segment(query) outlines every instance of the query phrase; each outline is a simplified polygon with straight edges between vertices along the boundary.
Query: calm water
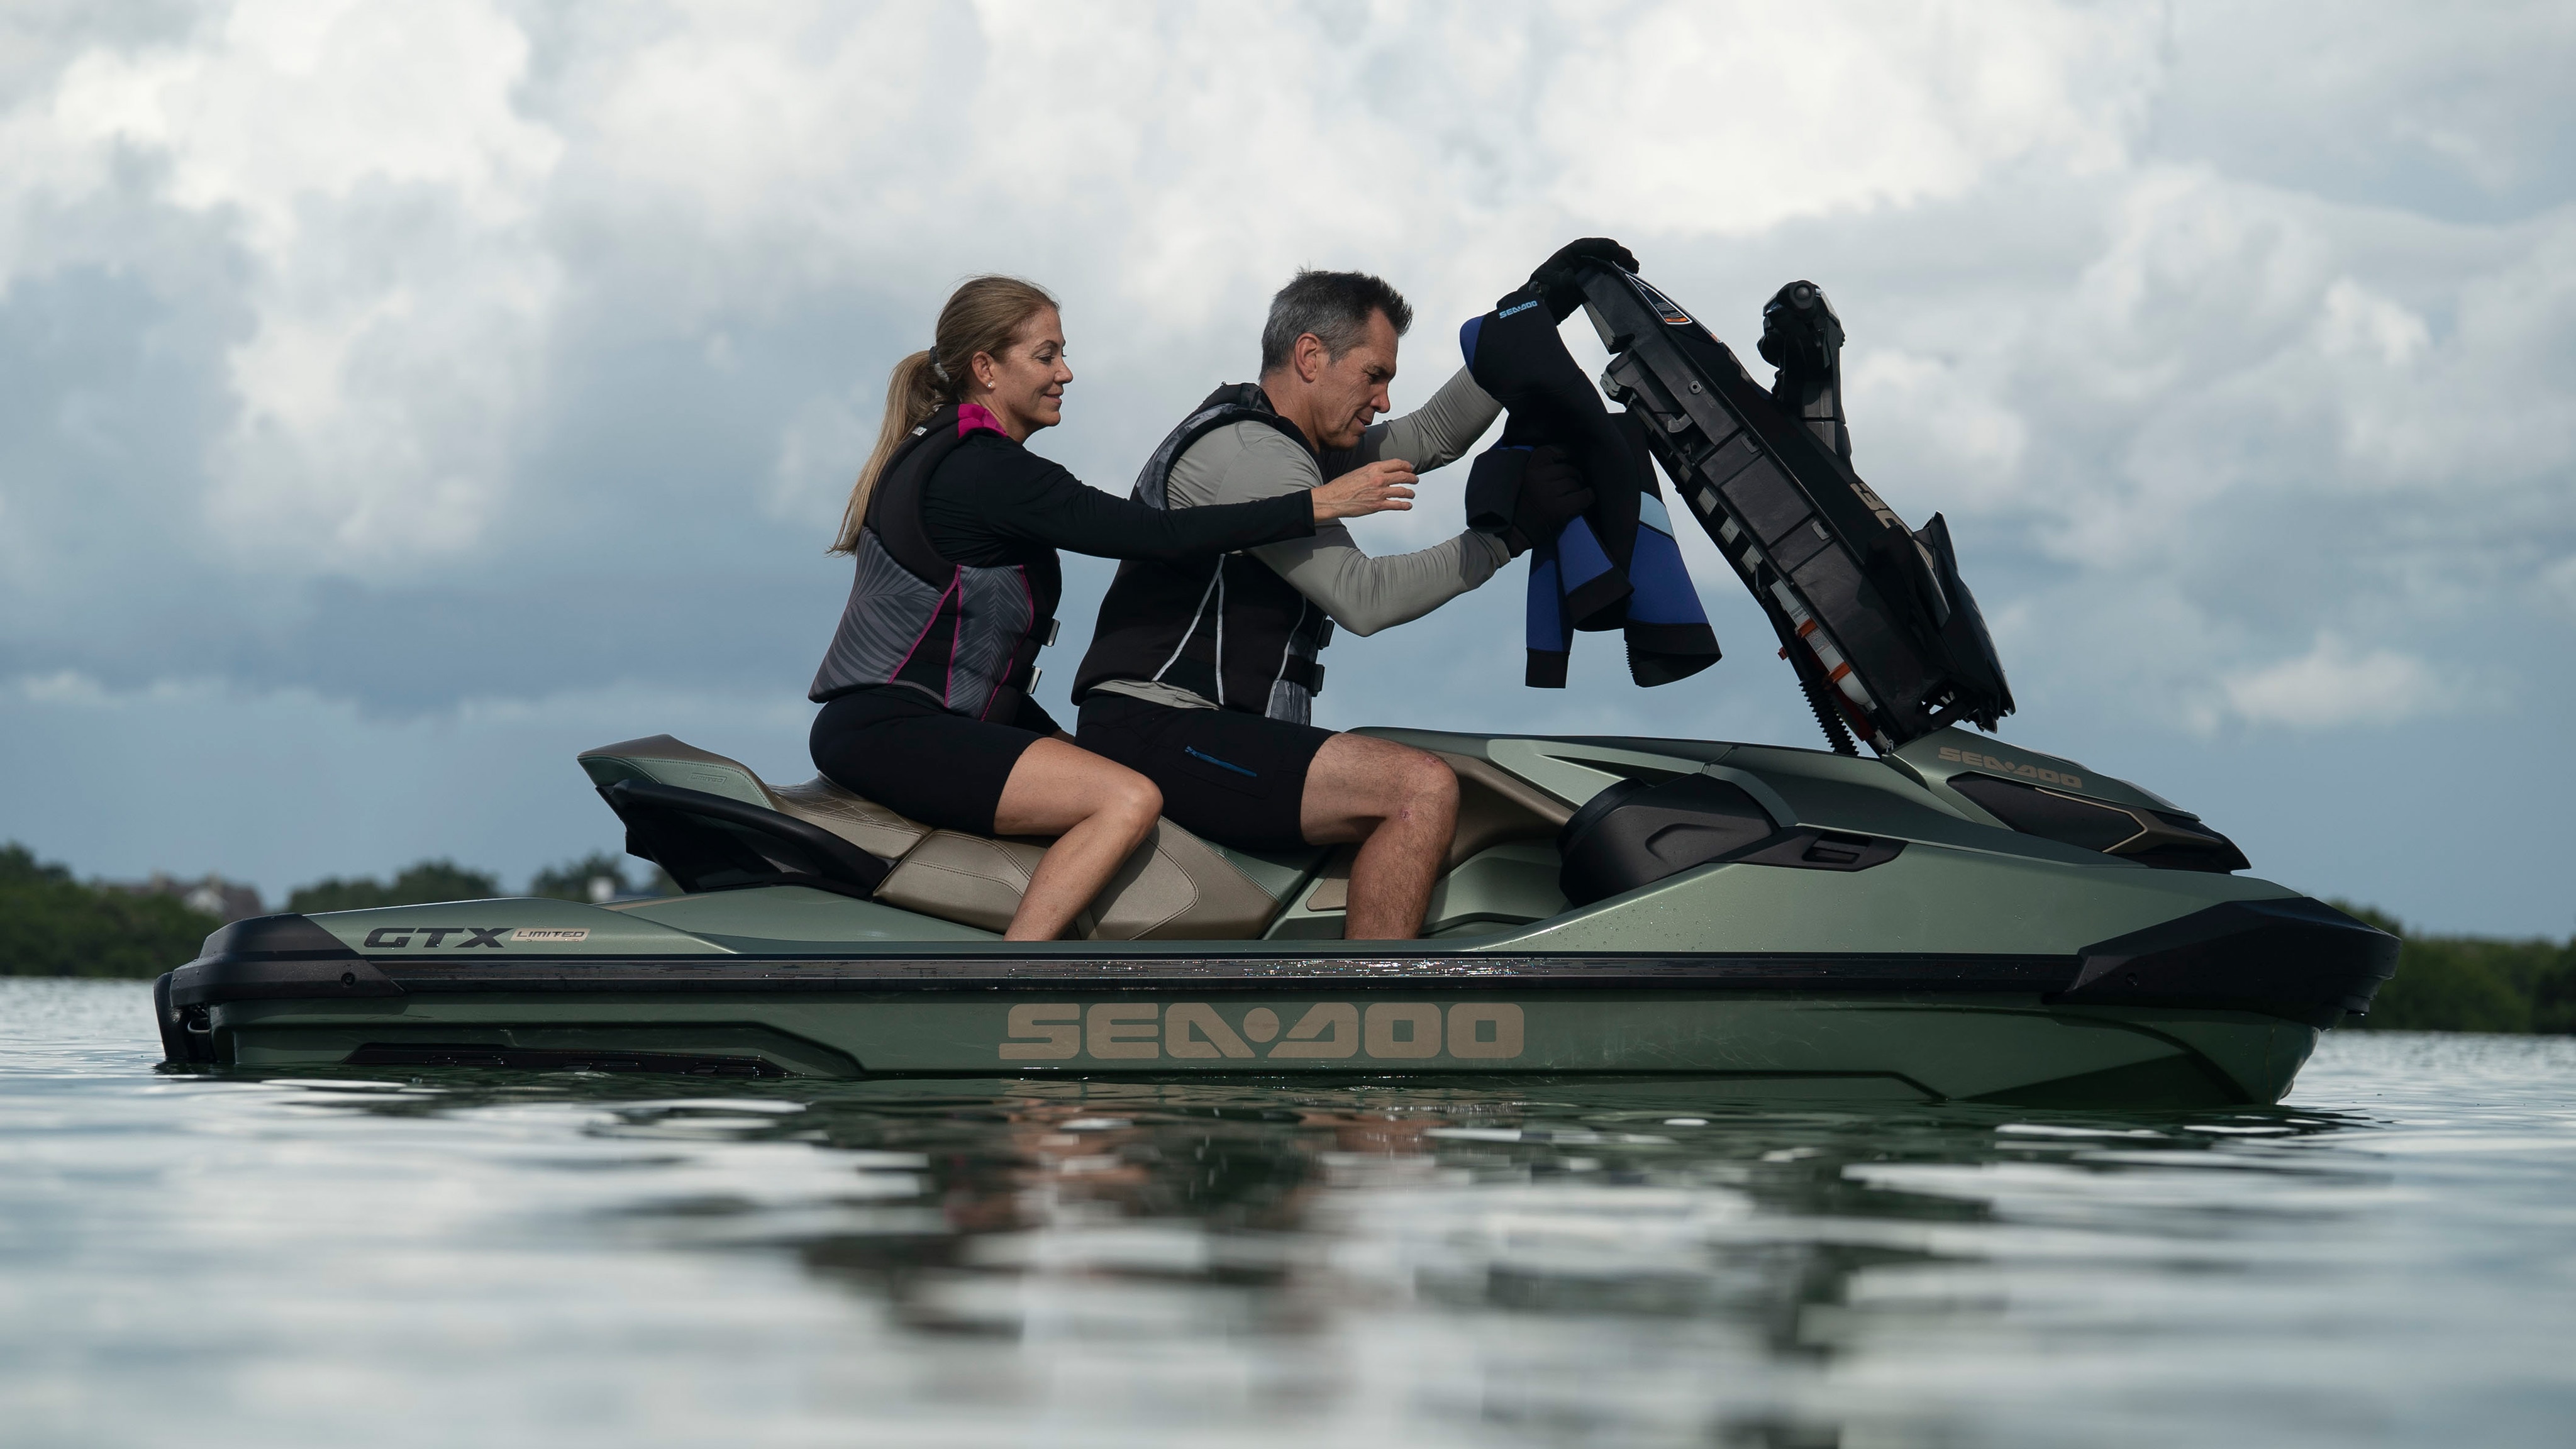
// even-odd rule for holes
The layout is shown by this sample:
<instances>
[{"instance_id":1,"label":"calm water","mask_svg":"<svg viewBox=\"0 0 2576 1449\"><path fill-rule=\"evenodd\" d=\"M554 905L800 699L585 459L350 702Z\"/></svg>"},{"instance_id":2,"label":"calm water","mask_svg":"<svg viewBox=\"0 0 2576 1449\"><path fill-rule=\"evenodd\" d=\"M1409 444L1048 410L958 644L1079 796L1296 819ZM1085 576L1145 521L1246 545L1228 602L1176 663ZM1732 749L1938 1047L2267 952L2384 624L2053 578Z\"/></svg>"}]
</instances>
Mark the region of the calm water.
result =
<instances>
[{"instance_id":1,"label":"calm water","mask_svg":"<svg viewBox=\"0 0 2576 1449\"><path fill-rule=\"evenodd\" d=\"M322 1078L161 1074L141 985L0 980L0 1441L19 1446L304 1444L1783 1445L2565 1444L2576 1440L2576 1040L2332 1036L2281 1110L2143 1117L1915 1109L1864 1113L1748 1109L1687 1090L1048 1087L1013 1083L726 1085L576 1074L354 1072Z\"/></svg>"}]
</instances>

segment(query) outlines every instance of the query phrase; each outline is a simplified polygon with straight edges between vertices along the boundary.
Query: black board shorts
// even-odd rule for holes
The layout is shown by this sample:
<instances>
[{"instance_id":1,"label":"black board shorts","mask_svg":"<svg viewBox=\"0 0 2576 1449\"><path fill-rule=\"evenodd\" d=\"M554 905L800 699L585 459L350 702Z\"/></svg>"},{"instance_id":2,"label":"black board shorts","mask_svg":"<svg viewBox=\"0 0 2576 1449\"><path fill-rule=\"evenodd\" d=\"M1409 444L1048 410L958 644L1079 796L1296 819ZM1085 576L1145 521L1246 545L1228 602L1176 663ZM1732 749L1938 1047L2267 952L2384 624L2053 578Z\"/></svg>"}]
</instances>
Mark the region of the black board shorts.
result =
<instances>
[{"instance_id":1,"label":"black board shorts","mask_svg":"<svg viewBox=\"0 0 2576 1449\"><path fill-rule=\"evenodd\" d=\"M1233 710L1174 708L1108 692L1094 692L1081 704L1077 741L1084 748L1147 776L1164 794L1163 815L1201 837L1233 848L1257 851L1293 850L1305 846L1300 823L1303 793L1313 758L1333 732Z\"/></svg>"},{"instance_id":2,"label":"black board shorts","mask_svg":"<svg viewBox=\"0 0 2576 1449\"><path fill-rule=\"evenodd\" d=\"M998 804L1013 767L1031 744L1057 730L1054 720L1031 701L1012 725L978 720L946 711L912 688L881 686L856 690L828 701L814 721L808 743L817 770L843 787L914 820L936 827L982 835L994 834Z\"/></svg>"}]
</instances>

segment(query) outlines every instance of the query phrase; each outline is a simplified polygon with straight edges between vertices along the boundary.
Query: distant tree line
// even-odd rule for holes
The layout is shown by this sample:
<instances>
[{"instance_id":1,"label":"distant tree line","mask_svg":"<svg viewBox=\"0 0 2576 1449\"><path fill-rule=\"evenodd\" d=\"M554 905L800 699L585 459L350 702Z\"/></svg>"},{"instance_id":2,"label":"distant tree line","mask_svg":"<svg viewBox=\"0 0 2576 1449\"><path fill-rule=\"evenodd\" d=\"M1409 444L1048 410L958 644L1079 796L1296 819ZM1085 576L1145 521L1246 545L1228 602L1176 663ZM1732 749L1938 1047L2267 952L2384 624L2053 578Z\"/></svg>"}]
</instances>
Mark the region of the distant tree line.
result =
<instances>
[{"instance_id":1,"label":"distant tree line","mask_svg":"<svg viewBox=\"0 0 2576 1449\"><path fill-rule=\"evenodd\" d=\"M217 916L191 907L183 898L76 880L64 864L41 861L25 845L0 845L0 975L154 977L196 956L203 939L223 923ZM305 913L495 897L503 893L496 874L463 868L448 860L426 860L406 868L388 881L365 877L324 879L291 892L283 910ZM524 894L582 901L675 893L662 871L602 852L537 872Z\"/></svg>"},{"instance_id":2,"label":"distant tree line","mask_svg":"<svg viewBox=\"0 0 2576 1449\"><path fill-rule=\"evenodd\" d=\"M0 974L117 977L155 976L194 956L201 940L219 922L213 915L193 909L178 897L110 891L74 880L66 866L40 861L21 844L0 845Z\"/></svg>"},{"instance_id":3,"label":"distant tree line","mask_svg":"<svg viewBox=\"0 0 2576 1449\"><path fill-rule=\"evenodd\" d=\"M2394 918L2368 907L2338 902L2339 907L2403 939L2397 975L2380 990L2367 1016L2355 1024L2369 1029L2576 1034L2576 935L2561 943L2541 937L2521 940L2411 933Z\"/></svg>"},{"instance_id":4,"label":"distant tree line","mask_svg":"<svg viewBox=\"0 0 2576 1449\"><path fill-rule=\"evenodd\" d=\"M0 975L153 977L191 958L220 920L171 895L153 895L77 881L64 865L39 861L23 844L0 845ZM2358 1025L2367 1029L2576 1034L2576 936L2564 942L2413 933L2383 912L2346 903L2342 908L2403 939L2399 970ZM502 893L498 877L441 859L418 862L390 878L326 878L290 892L284 910L308 913L492 897ZM661 870L603 852L537 872L524 894L582 901L677 893Z\"/></svg>"}]
</instances>

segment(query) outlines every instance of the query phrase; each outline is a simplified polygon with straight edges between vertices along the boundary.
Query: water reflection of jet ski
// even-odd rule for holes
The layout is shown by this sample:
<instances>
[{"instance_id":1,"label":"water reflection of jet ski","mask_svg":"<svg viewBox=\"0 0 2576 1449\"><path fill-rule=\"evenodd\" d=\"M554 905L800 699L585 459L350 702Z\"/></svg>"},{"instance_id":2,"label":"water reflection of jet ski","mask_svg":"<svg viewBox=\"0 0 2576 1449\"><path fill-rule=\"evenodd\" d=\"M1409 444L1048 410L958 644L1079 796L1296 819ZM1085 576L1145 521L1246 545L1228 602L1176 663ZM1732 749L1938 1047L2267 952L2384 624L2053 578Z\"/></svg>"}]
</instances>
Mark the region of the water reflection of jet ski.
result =
<instances>
[{"instance_id":1,"label":"water reflection of jet ski","mask_svg":"<svg viewBox=\"0 0 2576 1449\"><path fill-rule=\"evenodd\" d=\"M1941 521L1909 531L1835 447L1839 405L1792 377L1776 401L1688 314L1631 274L1602 269L1586 279L1587 310L1612 352L1604 389L1636 415L1681 498L1771 616L1835 750L1690 740L1366 731L1441 753L1462 781L1460 828L1419 943L1344 942L1348 848L1259 855L1217 847L1166 821L1063 942L999 941L1043 844L926 828L822 780L775 787L736 762L660 735L587 751L579 761L642 857L660 863L685 894L602 906L524 898L259 918L228 925L156 989L169 1058L259 1068L468 1066L770 1075L1187 1076L1201 1073L1692 1076L1695 1092L1817 1099L2166 1107L2278 1101L2324 1028L2363 1008L2394 966L2394 939L2293 890L2248 876L2234 844L2170 801L2070 761L1982 738L2012 701Z\"/></svg>"}]
</instances>

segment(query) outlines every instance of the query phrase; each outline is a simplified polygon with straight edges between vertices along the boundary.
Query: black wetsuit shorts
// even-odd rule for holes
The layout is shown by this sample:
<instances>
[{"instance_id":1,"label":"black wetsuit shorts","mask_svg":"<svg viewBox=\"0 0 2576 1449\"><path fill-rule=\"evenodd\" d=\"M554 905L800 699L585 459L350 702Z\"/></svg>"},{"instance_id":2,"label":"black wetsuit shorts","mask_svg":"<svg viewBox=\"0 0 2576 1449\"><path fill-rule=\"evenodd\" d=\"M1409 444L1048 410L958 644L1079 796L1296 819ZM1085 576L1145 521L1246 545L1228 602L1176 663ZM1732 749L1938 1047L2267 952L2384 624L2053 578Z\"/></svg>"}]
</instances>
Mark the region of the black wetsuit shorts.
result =
<instances>
[{"instance_id":1,"label":"black wetsuit shorts","mask_svg":"<svg viewBox=\"0 0 2576 1449\"><path fill-rule=\"evenodd\" d=\"M1058 731L1057 722L1031 700L1011 724L978 720L946 711L919 692L903 686L875 686L839 695L826 703L814 721L808 743L819 772L841 786L912 819L935 827L983 835L994 835L997 807L1012 770L1029 745Z\"/></svg>"},{"instance_id":2,"label":"black wetsuit shorts","mask_svg":"<svg viewBox=\"0 0 2576 1449\"><path fill-rule=\"evenodd\" d=\"M1294 850L1305 845L1300 823L1303 793L1311 763L1332 732L1233 710L1174 708L1111 692L1093 692L1080 706L1078 742L1082 747L1146 775L1164 794L1163 815L1202 837L1233 848L1256 851Z\"/></svg>"}]
</instances>

